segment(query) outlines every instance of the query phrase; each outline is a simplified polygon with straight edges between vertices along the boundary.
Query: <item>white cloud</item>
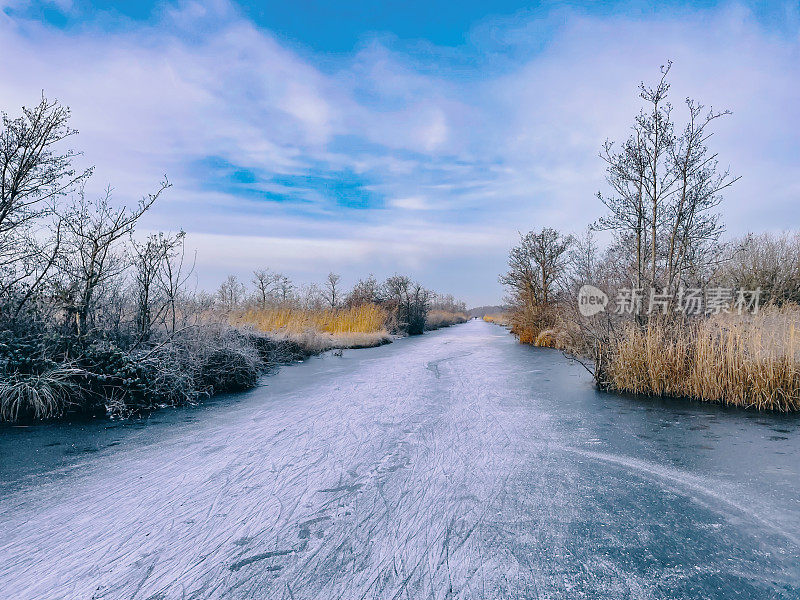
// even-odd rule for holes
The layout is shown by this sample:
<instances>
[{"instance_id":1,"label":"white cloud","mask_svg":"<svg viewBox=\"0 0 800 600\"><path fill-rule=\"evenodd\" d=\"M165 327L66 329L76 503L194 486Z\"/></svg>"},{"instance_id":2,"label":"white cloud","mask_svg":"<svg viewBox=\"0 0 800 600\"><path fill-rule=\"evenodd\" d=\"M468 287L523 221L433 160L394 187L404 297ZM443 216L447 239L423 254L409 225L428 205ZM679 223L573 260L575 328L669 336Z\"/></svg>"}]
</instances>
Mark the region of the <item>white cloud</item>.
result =
<instances>
[{"instance_id":1,"label":"white cloud","mask_svg":"<svg viewBox=\"0 0 800 600\"><path fill-rule=\"evenodd\" d=\"M302 56L246 19L225 0L169 6L154 22L105 30L99 21L64 31L10 17L0 18L0 55L13 59L0 61L0 105L13 114L19 105L35 102L42 89L71 106L85 160L97 165L96 189L112 183L119 201L136 200L167 172L175 186L146 220L147 228L186 229L198 245L198 273L266 264L312 277L340 264L354 277L356 272L417 268L435 276L452 270L462 256L463 284L455 291L478 303L495 301L501 296L495 278L517 230L550 225L578 231L602 212L593 194L603 186L603 169L597 153L604 138L623 138L638 107L636 86L641 79L652 80L664 59L673 58L673 102L689 95L735 114L720 124L713 141L723 163L744 177L727 196L724 212L731 231L792 225L800 186L800 108L800 36L767 31L745 10L736 6L648 18L592 17L562 9L556 18L531 24L506 20L477 26L464 52L479 55L484 47L515 49L505 61L477 61L468 78L447 70L453 50L430 47L423 66L395 40L391 48L378 37L355 54L327 61L324 71L313 56ZM306 203L288 203L240 194L211 177L210 156L262 178L275 173L285 180L253 184L266 193L292 192L305 195ZM303 192L303 176L337 176L341 172L353 173L386 202L359 211L339 207L341 189L310 183ZM541 49L529 38L545 26L549 40ZM796 14L788 11L787 26L797 28Z\"/></svg>"},{"instance_id":2,"label":"white cloud","mask_svg":"<svg viewBox=\"0 0 800 600\"><path fill-rule=\"evenodd\" d=\"M428 210L431 208L424 198L417 196L411 196L413 197L397 198L390 201L391 205L398 208L410 210Z\"/></svg>"}]
</instances>

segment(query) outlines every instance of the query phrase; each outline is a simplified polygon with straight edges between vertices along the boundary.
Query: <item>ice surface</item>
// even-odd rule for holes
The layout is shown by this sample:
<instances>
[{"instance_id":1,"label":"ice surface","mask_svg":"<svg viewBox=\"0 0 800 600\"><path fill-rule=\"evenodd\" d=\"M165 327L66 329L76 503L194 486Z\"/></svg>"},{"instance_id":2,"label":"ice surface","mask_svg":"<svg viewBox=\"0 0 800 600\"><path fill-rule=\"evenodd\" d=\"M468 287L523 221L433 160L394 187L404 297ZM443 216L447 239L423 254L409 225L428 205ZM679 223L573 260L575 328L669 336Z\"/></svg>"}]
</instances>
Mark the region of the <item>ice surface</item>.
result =
<instances>
[{"instance_id":1,"label":"ice surface","mask_svg":"<svg viewBox=\"0 0 800 600\"><path fill-rule=\"evenodd\" d=\"M289 367L248 394L220 399L203 407L157 413L146 426L95 424L0 430L0 597L22 599L261 598L265 599L586 598L800 598L800 421L795 417L759 415L693 403L631 399L595 392L585 371L556 352L519 346L500 327L476 321L381 348L351 351Z\"/></svg>"}]
</instances>

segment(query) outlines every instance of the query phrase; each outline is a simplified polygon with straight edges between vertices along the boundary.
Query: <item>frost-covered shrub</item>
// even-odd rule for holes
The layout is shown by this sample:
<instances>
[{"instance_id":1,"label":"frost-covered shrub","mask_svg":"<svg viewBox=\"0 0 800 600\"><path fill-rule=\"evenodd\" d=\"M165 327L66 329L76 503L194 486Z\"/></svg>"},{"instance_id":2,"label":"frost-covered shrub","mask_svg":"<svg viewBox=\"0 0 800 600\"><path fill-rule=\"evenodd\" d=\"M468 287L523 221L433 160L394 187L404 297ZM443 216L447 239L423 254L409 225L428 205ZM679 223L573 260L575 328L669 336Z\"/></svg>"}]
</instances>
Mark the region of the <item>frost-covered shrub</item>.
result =
<instances>
[{"instance_id":1,"label":"frost-covered shrub","mask_svg":"<svg viewBox=\"0 0 800 600\"><path fill-rule=\"evenodd\" d=\"M219 393L241 391L252 388L256 385L262 364L255 352L246 348L223 347L212 351L205 358L199 371L199 382L202 388L211 393Z\"/></svg>"},{"instance_id":2,"label":"frost-covered shrub","mask_svg":"<svg viewBox=\"0 0 800 600\"><path fill-rule=\"evenodd\" d=\"M37 335L16 335L13 331L3 330L0 334L0 372L5 375L20 374L39 374L53 368L57 364L47 358L42 338Z\"/></svg>"},{"instance_id":3,"label":"frost-covered shrub","mask_svg":"<svg viewBox=\"0 0 800 600\"><path fill-rule=\"evenodd\" d=\"M84 411L98 412L102 409L109 414L124 415L159 406L174 405L193 400L197 395L193 374L169 360L166 352L132 355L107 342L97 342L87 348L77 362L81 370L79 378L83 397L82 407Z\"/></svg>"},{"instance_id":4,"label":"frost-covered shrub","mask_svg":"<svg viewBox=\"0 0 800 600\"><path fill-rule=\"evenodd\" d=\"M303 359L314 353L310 348L302 344L295 339L287 337L279 337L275 335L266 335L253 332L248 336L248 340L252 345L262 362L267 366L281 364Z\"/></svg>"}]
</instances>

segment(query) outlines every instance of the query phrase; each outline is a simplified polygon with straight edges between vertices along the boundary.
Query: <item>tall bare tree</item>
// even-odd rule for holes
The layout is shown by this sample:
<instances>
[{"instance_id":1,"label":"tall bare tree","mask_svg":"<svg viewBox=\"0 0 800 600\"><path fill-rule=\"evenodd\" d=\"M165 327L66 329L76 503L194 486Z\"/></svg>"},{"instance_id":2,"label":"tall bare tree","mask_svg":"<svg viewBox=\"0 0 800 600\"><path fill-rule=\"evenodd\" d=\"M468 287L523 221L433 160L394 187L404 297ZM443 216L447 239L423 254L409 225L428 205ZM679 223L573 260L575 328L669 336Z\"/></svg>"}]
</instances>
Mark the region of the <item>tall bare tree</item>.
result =
<instances>
[{"instance_id":1,"label":"tall bare tree","mask_svg":"<svg viewBox=\"0 0 800 600\"><path fill-rule=\"evenodd\" d=\"M599 198L611 212L598 221L598 228L617 231L623 241L632 239L636 255L635 274L635 285L640 288L645 285L645 276L651 285L655 285L658 277L659 239L659 228L665 218L666 206L672 193L676 178L670 152L675 140L671 105L667 100L670 86L667 79L671 66L671 62L661 68L661 76L655 87L640 83L640 97L645 101L645 106L636 117L631 135L617 152L611 141L605 141L601 156L607 164L606 180L614 193L608 197L598 193Z\"/></svg>"},{"instance_id":2,"label":"tall bare tree","mask_svg":"<svg viewBox=\"0 0 800 600\"><path fill-rule=\"evenodd\" d=\"M152 234L142 241L131 239L132 259L134 270L134 276L136 303L136 324L140 341L147 341L154 323L161 318L170 306L171 295L167 293L169 289L161 285L163 271L170 267L166 264L175 253L178 248L182 246L185 233L181 231L173 235L162 233Z\"/></svg>"},{"instance_id":3,"label":"tall bare tree","mask_svg":"<svg viewBox=\"0 0 800 600\"><path fill-rule=\"evenodd\" d=\"M185 233L181 231L173 237L172 243L167 245L164 255L159 268L158 276L159 288L165 300L166 308L163 319L164 328L172 334L177 331L178 319L178 304L185 292L186 285L194 271L196 263L196 252L190 265L186 260L185 247Z\"/></svg>"},{"instance_id":4,"label":"tall bare tree","mask_svg":"<svg viewBox=\"0 0 800 600\"><path fill-rule=\"evenodd\" d=\"M33 108L22 107L22 116L12 118L2 111L0 134L0 294L7 295L19 282L28 281L22 303L31 297L56 261L60 249L61 229L58 223L52 225L52 234L48 236L36 230L44 218L55 214L56 200L77 188L92 172L92 168L76 172L71 163L80 154L70 149L59 149L63 142L77 132L68 126L70 110L42 96L40 102ZM19 303L16 313L23 307Z\"/></svg>"},{"instance_id":5,"label":"tall bare tree","mask_svg":"<svg viewBox=\"0 0 800 600\"><path fill-rule=\"evenodd\" d=\"M708 260L709 247L717 242L723 230L718 214L713 210L722 202L721 192L735 183L739 178L731 175L729 169L718 171L717 153L710 153L706 142L713 134L708 131L710 124L718 118L731 114L729 110L718 112L711 110L704 114L704 106L688 98L686 104L689 116L688 121L682 133L670 149L671 158L676 176L676 187L667 217L668 229L665 233L668 238L665 261L665 286L672 292L687 268Z\"/></svg>"},{"instance_id":6,"label":"tall bare tree","mask_svg":"<svg viewBox=\"0 0 800 600\"><path fill-rule=\"evenodd\" d=\"M331 309L337 308L340 302L340 298L341 294L339 284L341 278L340 275L330 272L327 277L325 283L325 289L324 291L325 299Z\"/></svg>"},{"instance_id":7,"label":"tall bare tree","mask_svg":"<svg viewBox=\"0 0 800 600\"><path fill-rule=\"evenodd\" d=\"M731 112L709 110L706 114L702 105L691 99L685 100L688 116L686 124L677 134L672 104L668 103L670 62L661 68L661 75L655 86L640 85L640 96L646 105L636 117L631 136L618 148L611 142L605 142L601 155L607 164L606 179L612 191L609 195L597 194L610 212L595 224L595 228L615 231L619 248L631 248L635 256L632 268L634 285L639 288L649 285L673 293L689 269L700 269L710 253L709 247L717 242L722 231L718 216L714 210L721 200L721 192L738 180L727 170L719 171L717 155L707 148L711 123Z\"/></svg>"}]
</instances>

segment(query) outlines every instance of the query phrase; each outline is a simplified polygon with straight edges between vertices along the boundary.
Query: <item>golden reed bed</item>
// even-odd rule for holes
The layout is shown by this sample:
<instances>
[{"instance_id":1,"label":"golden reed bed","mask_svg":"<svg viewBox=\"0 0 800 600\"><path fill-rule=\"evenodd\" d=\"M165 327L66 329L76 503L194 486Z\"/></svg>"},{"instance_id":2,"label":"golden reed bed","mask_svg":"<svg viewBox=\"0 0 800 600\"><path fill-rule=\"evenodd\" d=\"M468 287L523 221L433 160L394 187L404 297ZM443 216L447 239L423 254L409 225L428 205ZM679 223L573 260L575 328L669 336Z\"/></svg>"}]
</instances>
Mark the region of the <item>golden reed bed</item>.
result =
<instances>
[{"instance_id":1,"label":"golden reed bed","mask_svg":"<svg viewBox=\"0 0 800 600\"><path fill-rule=\"evenodd\" d=\"M390 316L387 310L375 304L365 304L349 308L318 310L311 310L287 307L271 307L246 310L232 314L230 318L232 324L236 326L250 326L257 330L292 339L301 342L314 350L322 350L330 348L350 348L376 346L390 341L391 337L386 328Z\"/></svg>"},{"instance_id":2,"label":"golden reed bed","mask_svg":"<svg viewBox=\"0 0 800 600\"><path fill-rule=\"evenodd\" d=\"M605 382L613 389L639 394L676 397L687 397L743 407L787 412L800 410L800 348L797 335L800 322L800 308L786 307L782 309L769 308L756 315L719 315L684 325L654 321L643 328L628 326L603 358Z\"/></svg>"}]
</instances>

